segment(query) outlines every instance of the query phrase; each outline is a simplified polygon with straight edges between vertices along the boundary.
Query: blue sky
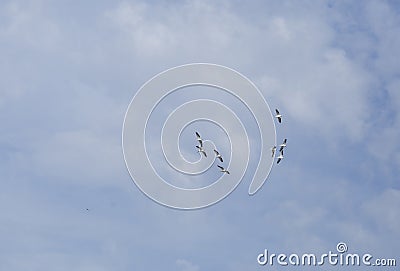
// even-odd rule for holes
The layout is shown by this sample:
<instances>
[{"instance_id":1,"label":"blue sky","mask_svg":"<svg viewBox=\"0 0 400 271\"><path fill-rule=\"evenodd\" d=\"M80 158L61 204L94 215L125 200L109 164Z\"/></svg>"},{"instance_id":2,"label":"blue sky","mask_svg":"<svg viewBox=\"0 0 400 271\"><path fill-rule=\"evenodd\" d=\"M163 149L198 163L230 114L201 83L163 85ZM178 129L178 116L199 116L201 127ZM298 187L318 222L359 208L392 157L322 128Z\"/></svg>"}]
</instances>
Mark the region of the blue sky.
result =
<instances>
[{"instance_id":1,"label":"blue sky","mask_svg":"<svg viewBox=\"0 0 400 271\"><path fill-rule=\"evenodd\" d=\"M346 242L350 252L369 253L376 257L399 259L400 215L400 144L400 72L400 7L396 1L256 1L247 4L240 1L87 1L83 3L63 1L1 1L0 6L0 119L2 127L0 137L0 270L171 270L184 271L219 270L295 270L302 267L258 266L255 257L265 249L277 253L325 253L336 248L337 242ZM278 140L287 136L288 146L284 161L272 170L269 180L257 194L250 198L247 194L250 179L246 178L230 196L212 207L194 211L178 211L158 205L141 193L131 180L124 163L121 144L122 123L128 104L139 87L154 75L168 68L192 62L210 62L233 68L252 80L261 91L272 108L278 107L286 117L278 130Z\"/></svg>"}]
</instances>

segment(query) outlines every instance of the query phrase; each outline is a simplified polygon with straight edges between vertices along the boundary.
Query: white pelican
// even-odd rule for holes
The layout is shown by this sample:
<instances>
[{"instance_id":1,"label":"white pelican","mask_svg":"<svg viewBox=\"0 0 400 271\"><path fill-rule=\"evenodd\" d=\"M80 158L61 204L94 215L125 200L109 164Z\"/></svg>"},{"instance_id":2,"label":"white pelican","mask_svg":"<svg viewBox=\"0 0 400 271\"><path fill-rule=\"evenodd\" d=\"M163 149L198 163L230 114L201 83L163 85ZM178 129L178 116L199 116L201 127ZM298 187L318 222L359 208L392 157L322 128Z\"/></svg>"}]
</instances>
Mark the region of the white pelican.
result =
<instances>
[{"instance_id":1,"label":"white pelican","mask_svg":"<svg viewBox=\"0 0 400 271\"><path fill-rule=\"evenodd\" d=\"M218 151L214 149L214 151L216 155L217 158L222 162L223 162L223 159L221 155Z\"/></svg>"},{"instance_id":2,"label":"white pelican","mask_svg":"<svg viewBox=\"0 0 400 271\"><path fill-rule=\"evenodd\" d=\"M217 165L221 170L220 171L224 173L230 174L230 172L223 167L219 165Z\"/></svg>"},{"instance_id":3,"label":"white pelican","mask_svg":"<svg viewBox=\"0 0 400 271\"><path fill-rule=\"evenodd\" d=\"M200 147L204 146L203 145L203 141L202 143L203 139L202 141L200 134L196 131L195 133L197 137L197 139L199 142Z\"/></svg>"},{"instance_id":4,"label":"white pelican","mask_svg":"<svg viewBox=\"0 0 400 271\"><path fill-rule=\"evenodd\" d=\"M275 109L276 114L275 117L275 119L276 117L278 121L280 124L282 120L282 116L278 110L279 109Z\"/></svg>"},{"instance_id":5,"label":"white pelican","mask_svg":"<svg viewBox=\"0 0 400 271\"><path fill-rule=\"evenodd\" d=\"M272 156L270 157L274 157L276 149L276 146L274 146L271 148Z\"/></svg>"},{"instance_id":6,"label":"white pelican","mask_svg":"<svg viewBox=\"0 0 400 271\"><path fill-rule=\"evenodd\" d=\"M203 147L201 146L196 146L197 149L198 147L198 152L201 153L203 153L204 156L207 157L207 155Z\"/></svg>"},{"instance_id":7,"label":"white pelican","mask_svg":"<svg viewBox=\"0 0 400 271\"><path fill-rule=\"evenodd\" d=\"M277 163L278 165L283 158L284 158L283 154L283 150L282 150L277 158Z\"/></svg>"},{"instance_id":8,"label":"white pelican","mask_svg":"<svg viewBox=\"0 0 400 271\"><path fill-rule=\"evenodd\" d=\"M279 145L280 147L279 151L281 152L281 150L282 152L285 147L286 147L287 139L285 138L282 144Z\"/></svg>"}]
</instances>

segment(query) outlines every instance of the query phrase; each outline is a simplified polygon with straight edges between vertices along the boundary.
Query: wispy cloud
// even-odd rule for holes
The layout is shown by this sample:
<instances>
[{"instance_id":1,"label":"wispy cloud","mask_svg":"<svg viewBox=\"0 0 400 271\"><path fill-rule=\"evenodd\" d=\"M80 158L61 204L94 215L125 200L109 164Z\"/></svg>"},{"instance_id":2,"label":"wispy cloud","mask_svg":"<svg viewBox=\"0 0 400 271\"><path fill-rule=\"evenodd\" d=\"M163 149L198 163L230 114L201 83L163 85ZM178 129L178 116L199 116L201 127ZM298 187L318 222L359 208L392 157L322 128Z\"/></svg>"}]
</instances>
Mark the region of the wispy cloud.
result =
<instances>
[{"instance_id":1,"label":"wispy cloud","mask_svg":"<svg viewBox=\"0 0 400 271\"><path fill-rule=\"evenodd\" d=\"M0 5L0 49L2 53L0 89L0 170L2 178L0 184L0 238L5 245L0 254L0 268L6 270L39 269L44 266L68 270L114 270L162 268L166 265L172 270L218 269L222 270L255 269L257 254L266 247L288 252L308 252L332 249L340 241L346 241L351 249L369 250L382 254L398 251L399 191L400 146L398 142L400 128L399 63L400 22L397 3L387 1L343 2L309 2L286 1L267 4L261 1L244 5L236 1L189 1L174 3L135 1L73 5L60 3L8 1ZM181 212L160 206L151 201L135 187L126 171L121 150L121 130L124 113L135 91L147 80L164 69L191 62L210 62L229 66L241 72L257 84L272 108L278 107L284 115L283 123L278 127L278 140L288 136L288 145L283 162L274 168L266 185L254 197L248 197L246 180L226 199L213 207L193 212ZM211 247L222 254L215 262L207 261ZM154 260L154 254L161 255L159 261ZM256 132L250 138L257 140Z\"/></svg>"}]
</instances>

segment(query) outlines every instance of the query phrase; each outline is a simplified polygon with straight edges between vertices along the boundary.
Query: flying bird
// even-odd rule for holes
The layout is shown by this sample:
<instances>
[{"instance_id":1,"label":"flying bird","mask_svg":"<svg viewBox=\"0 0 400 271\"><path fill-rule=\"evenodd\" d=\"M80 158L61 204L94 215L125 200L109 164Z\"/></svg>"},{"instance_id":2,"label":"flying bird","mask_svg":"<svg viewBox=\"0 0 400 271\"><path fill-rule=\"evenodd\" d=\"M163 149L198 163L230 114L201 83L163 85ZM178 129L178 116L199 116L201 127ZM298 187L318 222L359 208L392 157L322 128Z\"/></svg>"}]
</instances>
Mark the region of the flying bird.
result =
<instances>
[{"instance_id":1,"label":"flying bird","mask_svg":"<svg viewBox=\"0 0 400 271\"><path fill-rule=\"evenodd\" d=\"M272 156L270 157L274 157L276 149L276 146L274 146L271 148Z\"/></svg>"},{"instance_id":2,"label":"flying bird","mask_svg":"<svg viewBox=\"0 0 400 271\"><path fill-rule=\"evenodd\" d=\"M216 155L217 158L222 162L223 162L223 159L221 155L218 151L214 149L214 151Z\"/></svg>"},{"instance_id":3,"label":"flying bird","mask_svg":"<svg viewBox=\"0 0 400 271\"><path fill-rule=\"evenodd\" d=\"M207 155L203 147L202 148L202 144L201 146L196 146L197 149L198 147L198 152L201 153L206 157L207 157Z\"/></svg>"},{"instance_id":4,"label":"flying bird","mask_svg":"<svg viewBox=\"0 0 400 271\"><path fill-rule=\"evenodd\" d=\"M200 134L196 131L195 133L197 137L197 141L199 141L199 144L201 148L203 145L203 140L201 138Z\"/></svg>"},{"instance_id":5,"label":"flying bird","mask_svg":"<svg viewBox=\"0 0 400 271\"><path fill-rule=\"evenodd\" d=\"M279 145L280 147L279 151L282 152L285 147L286 147L287 139L285 138L282 144Z\"/></svg>"},{"instance_id":6,"label":"flying bird","mask_svg":"<svg viewBox=\"0 0 400 271\"><path fill-rule=\"evenodd\" d=\"M220 169L221 172L224 173L230 174L230 172L223 167L219 165L217 165Z\"/></svg>"},{"instance_id":7,"label":"flying bird","mask_svg":"<svg viewBox=\"0 0 400 271\"><path fill-rule=\"evenodd\" d=\"M276 119L277 117L278 122L281 123L282 119L282 115L280 113L278 109L275 109L276 114L275 117Z\"/></svg>"},{"instance_id":8,"label":"flying bird","mask_svg":"<svg viewBox=\"0 0 400 271\"><path fill-rule=\"evenodd\" d=\"M283 150L281 150L279 156L277 158L277 163L278 165L283 158L284 158L283 154Z\"/></svg>"}]
</instances>

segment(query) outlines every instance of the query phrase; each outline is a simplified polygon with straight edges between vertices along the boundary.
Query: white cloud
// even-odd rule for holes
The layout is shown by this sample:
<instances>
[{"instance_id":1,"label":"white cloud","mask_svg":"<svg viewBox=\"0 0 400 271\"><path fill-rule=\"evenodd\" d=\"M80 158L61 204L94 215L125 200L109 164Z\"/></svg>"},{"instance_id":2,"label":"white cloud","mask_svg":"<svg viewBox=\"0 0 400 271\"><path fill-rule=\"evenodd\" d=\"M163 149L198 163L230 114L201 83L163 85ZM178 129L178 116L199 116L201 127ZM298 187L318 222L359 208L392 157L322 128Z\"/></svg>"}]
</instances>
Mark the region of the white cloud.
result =
<instances>
[{"instance_id":1,"label":"white cloud","mask_svg":"<svg viewBox=\"0 0 400 271\"><path fill-rule=\"evenodd\" d=\"M241 66L242 71L256 69L254 78L267 97L283 107L286 114L297 122L315 130L326 138L345 137L355 141L362 140L368 118L368 102L370 74L361 67L354 64L347 55L345 49L334 47L333 42L336 37L331 25L322 17L323 7L316 7L311 16L301 17L294 13L271 6L269 11L278 10L283 14L279 16L266 16L261 19L259 24L250 24L250 19L237 12L234 6L227 4L217 5L206 2L194 1L180 6L172 5L164 9L155 8L140 2L120 4L116 9L108 13L108 18L115 23L121 34L119 38L124 42L124 35L134 43L133 52L139 52L152 59L157 58L171 61L170 55L174 57L172 62L183 64L192 61L208 61L234 66Z\"/></svg>"},{"instance_id":2,"label":"white cloud","mask_svg":"<svg viewBox=\"0 0 400 271\"><path fill-rule=\"evenodd\" d=\"M375 169L375 177L383 176L385 183L395 184L395 180L393 180L398 173L398 169L400 165L399 146L398 142L399 134L400 120L398 109L400 104L398 76L397 71L400 67L399 63L396 61L400 44L400 16L394 11L399 7L393 7L386 1L369 1L364 5L362 5L361 12L364 16L355 16L355 20L354 24L363 26L365 28L359 28L345 29L350 35L355 37L347 39L346 46L353 49L353 54L357 55L360 48L360 54L365 56L362 60L356 59L362 65L368 68L370 77L372 82L369 93L364 97L367 97L369 102L367 110L369 119L367 122L368 127L365 144L366 148L373 159L371 163ZM354 40L355 45L356 51L352 46ZM363 43L362 49L358 44Z\"/></svg>"},{"instance_id":3,"label":"white cloud","mask_svg":"<svg viewBox=\"0 0 400 271\"><path fill-rule=\"evenodd\" d=\"M5 4L0 15L4 16L6 23L0 29L0 39L7 39L19 43L19 46L25 47L27 49L47 50L54 49L55 45L60 45L61 34L58 25L52 20L45 15L45 6L39 1L27 1L20 3L17 1L12 1Z\"/></svg>"},{"instance_id":4,"label":"white cloud","mask_svg":"<svg viewBox=\"0 0 400 271\"><path fill-rule=\"evenodd\" d=\"M113 185L118 185L117 178L126 175L122 166L123 161L121 151L120 142L114 140L110 137L106 137L94 134L89 131L82 130L80 131L69 131L54 134L51 138L47 138L36 143L29 167L33 168L34 174L46 179L50 178L56 180L64 182L77 182L83 185L99 185L104 184ZM110 142L105 145L104 142Z\"/></svg>"},{"instance_id":5,"label":"white cloud","mask_svg":"<svg viewBox=\"0 0 400 271\"><path fill-rule=\"evenodd\" d=\"M367 73L352 63L343 49L327 46L315 47L315 53L303 55L304 49L300 47L299 57L290 57L283 60L288 68L278 66L278 71L265 74L260 80L260 85L266 95L272 95L272 99L280 106L287 117L330 140L334 140L338 137L344 137L351 140L358 141L362 139L368 117L368 96L369 90L368 85L369 81ZM329 39L311 45L312 48L319 43L328 43ZM313 36L324 38L318 32L314 32Z\"/></svg>"},{"instance_id":6,"label":"white cloud","mask_svg":"<svg viewBox=\"0 0 400 271\"><path fill-rule=\"evenodd\" d=\"M249 25L239 17L235 16L230 10L230 6L226 4L219 4L203 1L187 1L183 5L173 4L163 7L152 6L142 3L123 3L117 6L114 10L107 12L106 17L115 28L117 39L125 49L139 58L143 58L166 61L179 64L196 61L207 61L227 59L227 55L221 54L221 50L231 51L236 57L240 57L232 51L240 50L239 45L242 41L241 35L248 36Z\"/></svg>"},{"instance_id":7,"label":"white cloud","mask_svg":"<svg viewBox=\"0 0 400 271\"><path fill-rule=\"evenodd\" d=\"M376 68L380 75L389 79L394 76L398 76L396 71L400 69L400 65L396 60L397 50L395 49L400 47L400 30L399 26L400 22L400 17L398 13L395 12L396 8L392 8L386 1L369 1L366 5L366 10L365 14L369 23L369 27L376 39L376 47L374 48L376 56L374 63Z\"/></svg>"},{"instance_id":8,"label":"white cloud","mask_svg":"<svg viewBox=\"0 0 400 271\"><path fill-rule=\"evenodd\" d=\"M400 206L400 190L394 189L387 189L376 196L369 201L364 203L363 210L369 217L378 228L379 233L387 232L391 232L396 234L400 234L400 213L397 207Z\"/></svg>"},{"instance_id":9,"label":"white cloud","mask_svg":"<svg viewBox=\"0 0 400 271\"><path fill-rule=\"evenodd\" d=\"M154 54L159 55L166 52L164 49L174 45L174 33L170 30L172 30L158 20L154 20L152 14L154 10L146 4L141 2L137 2L130 4L123 2L112 12L107 13L107 17L116 22L123 32L123 33L127 35L129 41L128 46L132 46L133 52L140 54L150 55Z\"/></svg>"},{"instance_id":10,"label":"white cloud","mask_svg":"<svg viewBox=\"0 0 400 271\"><path fill-rule=\"evenodd\" d=\"M13 232L13 238L23 232L13 251L4 254L0 265L8 270L26 270L25 262L52 258L54 266L63 265L75 270L101 268L97 262L102 259L110 265L121 263L115 270L125 270L136 265L147 268L155 252L163 253L163 258L179 270L200 270L200 266L179 257L189 258L197 262L214 244L241 266L252 263L260 246L281 247L302 252L309 248L320 249L334 246L339 241L348 241L352 249L367 244L398 252L398 209L397 175L400 164L398 137L400 128L398 78L399 18L389 2L371 1L359 8L347 5L327 9L324 4L308 4L286 1L282 4L254 5L235 5L230 2L194 1L152 5L142 0L97 7L84 16L69 10L61 22L54 11L55 3L32 2L27 5L12 1L1 7L0 45L6 60L0 66L4 78L0 84L0 117L3 127L0 138L2 175L7 181L1 182L2 232ZM286 117L278 135L289 134L291 144L284 163L273 169L272 177L256 196L249 198L246 193L248 186L242 183L227 199L208 209L182 213L159 206L140 193L130 180L123 163L120 138L124 111L137 87L158 72L176 65L195 61L214 62L235 68L256 82L272 106L281 108ZM108 195L119 208L98 207L96 218L78 215L72 210L86 202L102 202ZM80 188L69 193L83 197L73 202L68 197L55 199L50 195L62 195L54 182L43 181L41 177ZM80 240L71 250L65 242L56 242L54 236L72 230L64 239ZM318 157L308 154L309 144L319 146ZM320 142L328 142L340 155L331 154ZM188 238L193 246L192 254L186 257ZM43 245L42 256L35 252L34 245ZM202 262L202 268L210 269L214 263ZM50 254L56 249L67 251L67 255L60 253ZM364 180L366 170L371 173L371 179ZM29 243L31 249L16 251ZM296 137L310 141L296 143ZM219 265L226 270L226 263L218 261ZM73 27L67 18L73 15ZM151 263L161 268L164 263ZM283 228L287 235L279 237ZM88 260L87 251L94 251ZM114 258L104 257L109 252ZM31 223L32 216L39 220Z\"/></svg>"},{"instance_id":11,"label":"white cloud","mask_svg":"<svg viewBox=\"0 0 400 271\"><path fill-rule=\"evenodd\" d=\"M176 264L179 268L180 271L198 271L200 270L199 266L195 265L189 261L182 259L178 259L177 261L176 259Z\"/></svg>"}]
</instances>

